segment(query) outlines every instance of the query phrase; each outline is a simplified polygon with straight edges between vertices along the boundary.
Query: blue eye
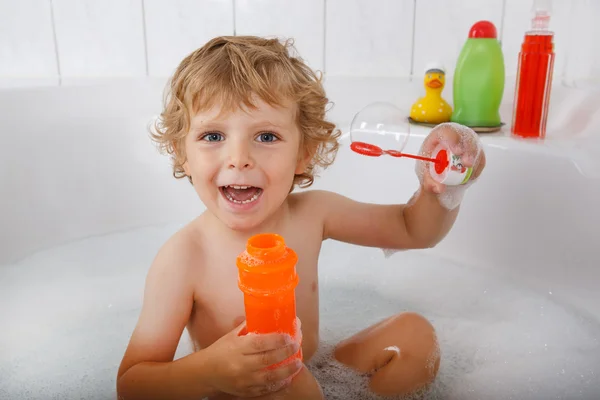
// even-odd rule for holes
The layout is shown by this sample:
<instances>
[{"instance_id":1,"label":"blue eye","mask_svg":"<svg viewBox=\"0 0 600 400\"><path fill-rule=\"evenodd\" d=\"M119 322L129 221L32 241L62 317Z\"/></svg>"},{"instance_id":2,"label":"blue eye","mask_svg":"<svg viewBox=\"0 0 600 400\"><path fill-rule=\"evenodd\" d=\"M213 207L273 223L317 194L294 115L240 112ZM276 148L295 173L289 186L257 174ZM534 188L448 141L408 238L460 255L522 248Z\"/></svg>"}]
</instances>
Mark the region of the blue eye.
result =
<instances>
[{"instance_id":1,"label":"blue eye","mask_svg":"<svg viewBox=\"0 0 600 400\"><path fill-rule=\"evenodd\" d=\"M261 133L258 138L260 142L273 142L279 139L274 135L275 134L268 132L264 132L266 133Z\"/></svg>"},{"instance_id":2,"label":"blue eye","mask_svg":"<svg viewBox=\"0 0 600 400\"><path fill-rule=\"evenodd\" d=\"M202 140L212 142L222 141L224 139L223 138L222 134L213 132L214 133L209 133L205 134L202 138Z\"/></svg>"}]
</instances>

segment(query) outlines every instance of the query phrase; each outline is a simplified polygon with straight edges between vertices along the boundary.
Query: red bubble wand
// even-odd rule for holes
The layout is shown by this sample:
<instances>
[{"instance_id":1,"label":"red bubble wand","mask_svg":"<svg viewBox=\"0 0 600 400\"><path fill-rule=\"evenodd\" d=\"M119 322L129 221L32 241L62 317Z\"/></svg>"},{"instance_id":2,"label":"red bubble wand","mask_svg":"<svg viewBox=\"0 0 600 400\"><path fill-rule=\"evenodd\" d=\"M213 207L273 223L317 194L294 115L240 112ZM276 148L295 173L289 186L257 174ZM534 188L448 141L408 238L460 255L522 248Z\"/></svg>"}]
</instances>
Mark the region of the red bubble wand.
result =
<instances>
[{"instance_id":1,"label":"red bubble wand","mask_svg":"<svg viewBox=\"0 0 600 400\"><path fill-rule=\"evenodd\" d=\"M447 156L447 152L443 151L438 152L435 158L431 158L405 153L395 150L384 150L377 146L363 142L352 142L350 146L353 151L362 155L374 157L378 157L386 154L398 158L402 157L425 161L428 162L432 162L436 164L436 170L443 171L448 167L449 163Z\"/></svg>"}]
</instances>

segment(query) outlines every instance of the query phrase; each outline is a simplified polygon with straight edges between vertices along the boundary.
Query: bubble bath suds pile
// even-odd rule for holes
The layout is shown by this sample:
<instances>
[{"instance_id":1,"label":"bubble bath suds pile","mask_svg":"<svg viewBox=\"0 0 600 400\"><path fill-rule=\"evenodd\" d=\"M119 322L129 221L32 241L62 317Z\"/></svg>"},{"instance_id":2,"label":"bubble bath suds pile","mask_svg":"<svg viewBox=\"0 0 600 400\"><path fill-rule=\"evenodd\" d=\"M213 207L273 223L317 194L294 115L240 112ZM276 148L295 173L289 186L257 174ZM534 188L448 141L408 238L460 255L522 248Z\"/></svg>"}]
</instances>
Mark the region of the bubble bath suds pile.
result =
<instances>
[{"instance_id":1,"label":"bubble bath suds pile","mask_svg":"<svg viewBox=\"0 0 600 400\"><path fill-rule=\"evenodd\" d=\"M404 311L418 312L430 320L436 329L442 353L439 375L434 385L413 399L441 400L500 399L596 399L600 389L600 324L560 305L560 292L534 293L494 272L460 265L417 252L405 251L386 257L379 249L365 249L334 242L324 244L320 264L321 306L321 348L310 364L310 369L321 382L327 399L368 400L383 398L367 393L367 377L350 371L331 358L332 350L338 341L391 315Z\"/></svg>"},{"instance_id":2,"label":"bubble bath suds pile","mask_svg":"<svg viewBox=\"0 0 600 400\"><path fill-rule=\"evenodd\" d=\"M326 241L320 259L321 347L308 366L322 384L327 400L370 400L378 398L366 393L367 380L335 362L331 356L332 347L340 340L402 310L418 312L430 320L436 329L442 355L438 378L433 387L419 398L430 400L514 399L523 400L572 399L593 400L600 391L600 327L598 323L562 306L559 291L548 288L548 293L533 293L491 271L460 265L433 257L425 252L405 251L386 258L380 250ZM0 399L42 399L57 398L114 399L116 371L139 313L145 276L157 248L180 226L143 229L84 240L41 252L12 266L0 268L0 303L9 306L0 308L0 319L7 322L0 331ZM184 342L177 351L176 358L186 355L190 348Z\"/></svg>"}]
</instances>

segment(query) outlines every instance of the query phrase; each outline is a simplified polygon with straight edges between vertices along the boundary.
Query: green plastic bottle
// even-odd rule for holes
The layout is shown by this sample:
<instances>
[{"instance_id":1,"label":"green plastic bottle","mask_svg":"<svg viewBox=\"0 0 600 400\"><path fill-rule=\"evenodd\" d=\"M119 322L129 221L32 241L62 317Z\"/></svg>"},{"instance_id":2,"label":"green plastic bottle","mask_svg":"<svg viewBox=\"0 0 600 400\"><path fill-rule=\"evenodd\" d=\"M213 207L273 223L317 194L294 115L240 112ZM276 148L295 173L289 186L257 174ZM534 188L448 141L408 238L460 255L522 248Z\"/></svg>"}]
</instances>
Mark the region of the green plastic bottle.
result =
<instances>
[{"instance_id":1,"label":"green plastic bottle","mask_svg":"<svg viewBox=\"0 0 600 400\"><path fill-rule=\"evenodd\" d=\"M453 89L454 111L450 121L471 127L499 127L501 123L499 110L503 95L505 80L505 67L503 54L497 36L497 32L494 24L488 21L479 21L473 25L469 33L469 37L463 47L457 62L453 83Z\"/></svg>"}]
</instances>

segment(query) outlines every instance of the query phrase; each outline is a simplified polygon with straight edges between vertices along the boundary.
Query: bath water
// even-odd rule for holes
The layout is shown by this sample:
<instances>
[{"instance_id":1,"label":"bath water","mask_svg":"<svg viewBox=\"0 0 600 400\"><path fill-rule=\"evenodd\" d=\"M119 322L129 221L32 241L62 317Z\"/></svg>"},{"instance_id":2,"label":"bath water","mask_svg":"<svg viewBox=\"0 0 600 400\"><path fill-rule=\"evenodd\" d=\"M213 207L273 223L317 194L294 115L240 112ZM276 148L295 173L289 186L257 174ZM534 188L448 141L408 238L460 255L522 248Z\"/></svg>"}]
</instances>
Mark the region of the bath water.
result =
<instances>
[{"instance_id":1,"label":"bath water","mask_svg":"<svg viewBox=\"0 0 600 400\"><path fill-rule=\"evenodd\" d=\"M543 292L535 292L504 276L500 268L492 270L461 265L437 257L430 251L399 252L386 258L381 250L328 241L323 246L320 262L321 347L308 366L321 383L327 399L378 399L366 392L367 378L345 368L331 358L331 349L339 340L402 310L419 312L429 319L437 330L442 356L438 379L420 398L433 400L514 399L597 399L600 392L600 323L560 303L560 293L550 288ZM161 245L180 225L143 228L79 241L39 252L11 265L0 266L0 399L114 399L117 368L139 314L146 271ZM185 332L175 358L186 355L191 349Z\"/></svg>"}]
</instances>

